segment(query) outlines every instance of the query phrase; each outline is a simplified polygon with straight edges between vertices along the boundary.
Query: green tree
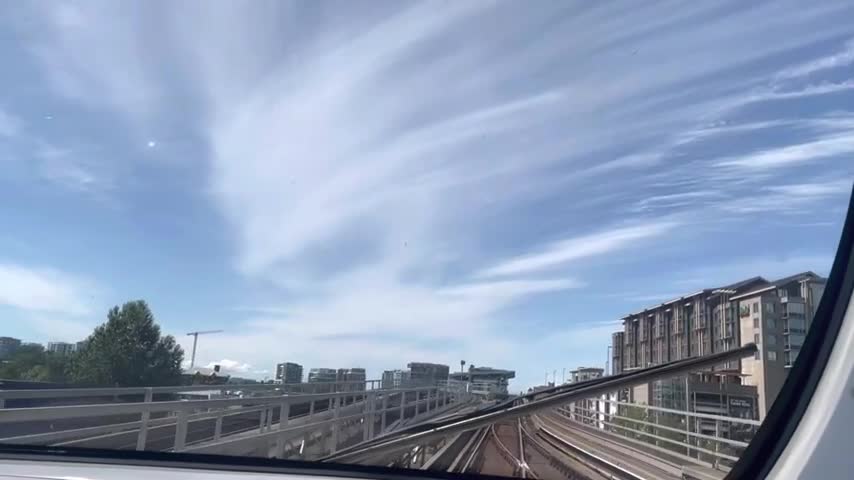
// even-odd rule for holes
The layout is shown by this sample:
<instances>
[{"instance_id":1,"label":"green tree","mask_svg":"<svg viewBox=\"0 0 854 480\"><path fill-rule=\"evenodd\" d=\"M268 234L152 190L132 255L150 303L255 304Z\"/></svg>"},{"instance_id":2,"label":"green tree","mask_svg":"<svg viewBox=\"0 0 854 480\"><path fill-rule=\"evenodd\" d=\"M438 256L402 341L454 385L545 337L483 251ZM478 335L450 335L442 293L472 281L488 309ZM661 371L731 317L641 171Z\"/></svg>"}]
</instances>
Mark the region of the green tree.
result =
<instances>
[{"instance_id":1,"label":"green tree","mask_svg":"<svg viewBox=\"0 0 854 480\"><path fill-rule=\"evenodd\" d=\"M39 344L23 344L10 357L0 363L0 378L20 380L51 382L65 382L69 358L61 355L56 355L45 351L43 346Z\"/></svg>"},{"instance_id":2,"label":"green tree","mask_svg":"<svg viewBox=\"0 0 854 480\"><path fill-rule=\"evenodd\" d=\"M120 309L117 305L109 311L107 322L97 327L87 340L87 346L75 356L72 367L72 376L75 382L102 385L131 386L166 385L176 385L180 383L182 362L184 353L171 335L162 336L160 328L156 323L152 312L144 301L139 300L125 303Z\"/></svg>"}]
</instances>

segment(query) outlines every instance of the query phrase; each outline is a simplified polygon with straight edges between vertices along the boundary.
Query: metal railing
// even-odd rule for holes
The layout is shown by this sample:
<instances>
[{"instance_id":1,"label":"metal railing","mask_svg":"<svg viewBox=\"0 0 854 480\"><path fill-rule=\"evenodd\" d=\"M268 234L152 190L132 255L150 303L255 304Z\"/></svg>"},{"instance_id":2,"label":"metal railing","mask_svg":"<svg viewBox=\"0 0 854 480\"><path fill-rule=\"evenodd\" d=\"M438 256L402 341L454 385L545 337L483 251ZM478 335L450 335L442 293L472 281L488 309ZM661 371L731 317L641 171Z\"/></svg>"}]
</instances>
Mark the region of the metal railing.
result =
<instances>
[{"instance_id":1,"label":"metal railing","mask_svg":"<svg viewBox=\"0 0 854 480\"><path fill-rule=\"evenodd\" d=\"M398 408L400 421L404 418L405 409L414 407L415 418L458 402L463 394L444 387L431 386L399 389L350 390L330 393L286 393L280 390L276 394L254 397L201 400L176 400L153 401L155 393L174 393L219 389L206 386L162 387L0 391L1 398L52 398L49 394L54 393L64 398L143 394L143 401L136 402L8 408L0 408L0 426L11 423L105 418L112 423L87 427L6 437L0 439L1 443L42 444L53 445L63 441L65 445L83 441L96 435L136 435L136 450L145 450L148 431L153 428L174 425L174 440L171 451L189 450L186 443L189 423L202 420L214 420L213 445L233 437L242 436L237 440L252 443L252 437L263 437L273 430L273 419L278 412L278 436L288 432L303 431L332 426L332 436L336 437L337 427L353 419L362 419L365 440L375 437L375 422L380 421L380 432L386 431L388 413ZM222 421L226 417L258 413L258 425L252 431L229 435L222 434ZM302 405L307 411L296 427L288 428L291 408ZM112 422L117 416L139 415L139 420ZM322 414L315 411L317 404L324 404L327 408ZM397 400L398 405L390 405L390 399ZM152 419L154 413L162 416ZM193 449L203 449L203 444ZM272 385L264 385L269 390Z\"/></svg>"},{"instance_id":2,"label":"metal railing","mask_svg":"<svg viewBox=\"0 0 854 480\"><path fill-rule=\"evenodd\" d=\"M606 394L636 385L652 382L711 367L726 362L752 355L758 350L753 343L731 350L683 360L579 383L559 386L522 396L510 405L502 405L463 419L437 423L426 429L412 432L353 448L346 449L338 454L326 458L327 461L357 462L379 455L388 454L408 448L415 444L424 444L432 439L498 422L514 419L563 406L569 403Z\"/></svg>"},{"instance_id":3,"label":"metal railing","mask_svg":"<svg viewBox=\"0 0 854 480\"><path fill-rule=\"evenodd\" d=\"M187 392L210 391L218 390L223 391L279 391L291 393L331 393L329 392L312 392L312 390L328 388L334 392L351 392L357 394L362 391L376 390L380 389L381 380L368 380L352 382L333 382L325 383L321 382L286 384L224 384L173 386L123 387L70 388L50 389L26 389L6 390L0 389L0 408L3 408L6 400L21 399L51 399L141 395L154 394L175 394Z\"/></svg>"}]
</instances>

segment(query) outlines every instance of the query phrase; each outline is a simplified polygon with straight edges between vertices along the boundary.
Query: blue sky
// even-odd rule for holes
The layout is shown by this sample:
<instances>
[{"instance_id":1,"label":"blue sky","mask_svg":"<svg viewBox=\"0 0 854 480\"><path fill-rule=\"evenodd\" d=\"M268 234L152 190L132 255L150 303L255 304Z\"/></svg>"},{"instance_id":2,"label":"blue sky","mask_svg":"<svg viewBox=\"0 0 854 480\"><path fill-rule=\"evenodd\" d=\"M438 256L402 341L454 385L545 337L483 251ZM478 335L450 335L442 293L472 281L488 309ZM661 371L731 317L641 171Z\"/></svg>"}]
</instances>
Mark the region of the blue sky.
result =
<instances>
[{"instance_id":1,"label":"blue sky","mask_svg":"<svg viewBox=\"0 0 854 480\"><path fill-rule=\"evenodd\" d=\"M201 339L197 364L224 363L234 373L263 378L279 361L296 361L308 367L366 367L371 375L415 361L460 362L516 369L518 389L541 382L545 371L604 363L610 336L622 314L680 295L757 275L773 278L804 270L828 273L854 172L854 6L849 2L536 2L536 9L524 2L151 2L5 2L0 10L0 223L0 333L33 341L78 340L104 319L109 306L140 297L149 302L163 328L186 346L190 329L224 329Z\"/></svg>"}]
</instances>

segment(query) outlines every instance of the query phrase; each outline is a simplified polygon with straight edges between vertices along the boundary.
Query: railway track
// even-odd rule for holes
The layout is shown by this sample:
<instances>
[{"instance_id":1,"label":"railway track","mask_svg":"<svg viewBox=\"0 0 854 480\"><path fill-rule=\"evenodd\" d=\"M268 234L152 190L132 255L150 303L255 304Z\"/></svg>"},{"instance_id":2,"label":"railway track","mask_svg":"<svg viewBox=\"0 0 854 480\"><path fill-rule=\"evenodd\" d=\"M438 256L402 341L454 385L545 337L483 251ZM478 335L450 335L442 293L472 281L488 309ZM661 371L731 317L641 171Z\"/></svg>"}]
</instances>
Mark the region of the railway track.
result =
<instances>
[{"instance_id":1,"label":"railway track","mask_svg":"<svg viewBox=\"0 0 854 480\"><path fill-rule=\"evenodd\" d=\"M680 468L670 465L641 451L635 450L595 436L561 420L555 416L543 415L545 416L534 416L532 420L537 424L539 437L569 457L575 458L606 478L633 480L659 479L664 480L679 480L681 476Z\"/></svg>"},{"instance_id":2,"label":"railway track","mask_svg":"<svg viewBox=\"0 0 854 480\"><path fill-rule=\"evenodd\" d=\"M542 437L538 427L526 420L520 420L520 434L522 435L524 448L527 454L527 462L532 471L544 479L563 478L570 480L597 480L614 478L602 474L591 468L583 461L575 457L567 455L565 451Z\"/></svg>"},{"instance_id":3,"label":"railway track","mask_svg":"<svg viewBox=\"0 0 854 480\"><path fill-rule=\"evenodd\" d=\"M616 479L629 478L611 475L605 475L574 457L568 456L565 450L553 440L544 439L536 426L531 428L526 420L518 419L514 421L497 423L476 431L468 431L454 439L430 463L427 469L461 473L477 473L487 475L522 478L535 480L544 479L589 480Z\"/></svg>"},{"instance_id":4,"label":"railway track","mask_svg":"<svg viewBox=\"0 0 854 480\"><path fill-rule=\"evenodd\" d=\"M516 420L496 423L480 429L464 432L450 441L425 468L430 470L532 479L601 480L671 480L679 478L671 469L662 467L638 452L624 451L618 446L609 445L584 432L577 431L553 417L536 415Z\"/></svg>"}]
</instances>

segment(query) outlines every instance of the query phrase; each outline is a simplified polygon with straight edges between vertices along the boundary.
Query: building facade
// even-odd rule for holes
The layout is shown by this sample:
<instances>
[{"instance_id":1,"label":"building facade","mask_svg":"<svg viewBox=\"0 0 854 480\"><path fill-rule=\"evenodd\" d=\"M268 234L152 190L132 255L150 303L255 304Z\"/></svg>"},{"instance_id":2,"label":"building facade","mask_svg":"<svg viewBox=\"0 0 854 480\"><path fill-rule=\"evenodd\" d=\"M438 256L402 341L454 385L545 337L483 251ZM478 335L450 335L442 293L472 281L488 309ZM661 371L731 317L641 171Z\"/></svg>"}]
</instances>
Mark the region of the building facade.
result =
<instances>
[{"instance_id":1,"label":"building facade","mask_svg":"<svg viewBox=\"0 0 854 480\"><path fill-rule=\"evenodd\" d=\"M464 383L468 385L468 390L471 394L490 399L503 398L509 396L509 380L515 377L515 371L509 370L497 369L489 367L480 367L470 366L467 372L454 372L449 374L449 379L458 384Z\"/></svg>"},{"instance_id":2,"label":"building facade","mask_svg":"<svg viewBox=\"0 0 854 480\"><path fill-rule=\"evenodd\" d=\"M607 404L598 398L590 398L570 403L568 407L576 419L586 423L599 423L599 412L603 410L607 412L608 408ZM570 383L578 383L600 378L604 375L604 369L596 367L579 367L570 371Z\"/></svg>"},{"instance_id":3,"label":"building facade","mask_svg":"<svg viewBox=\"0 0 854 480\"><path fill-rule=\"evenodd\" d=\"M604 369L596 367L581 367L570 371L570 383L576 383L591 380L597 378L601 378L604 374Z\"/></svg>"},{"instance_id":4,"label":"building facade","mask_svg":"<svg viewBox=\"0 0 854 480\"><path fill-rule=\"evenodd\" d=\"M625 332L616 332L612 334L612 345L610 363L610 372L606 372L611 375L616 375L622 373L623 357L623 352L625 345Z\"/></svg>"},{"instance_id":5,"label":"building facade","mask_svg":"<svg viewBox=\"0 0 854 480\"><path fill-rule=\"evenodd\" d=\"M10 337L0 337L0 359L10 358L17 350L21 345L21 340L16 338Z\"/></svg>"},{"instance_id":6,"label":"building facade","mask_svg":"<svg viewBox=\"0 0 854 480\"><path fill-rule=\"evenodd\" d=\"M410 372L407 370L402 370L399 369L395 370L387 370L382 373L382 389L396 389L403 388L409 385L410 381Z\"/></svg>"},{"instance_id":7,"label":"building facade","mask_svg":"<svg viewBox=\"0 0 854 480\"><path fill-rule=\"evenodd\" d=\"M793 361L806 329L823 290L824 280L810 271L772 282L760 277L753 277L724 287L702 290L623 317L623 331L612 335L612 360L615 373L726 351L755 341L760 348L757 358L736 360L716 366L688 383L689 399L692 391L703 393L705 382L714 386L718 403L713 407L706 405L706 409L727 410L728 397L738 398L734 403L754 411L754 416L763 419L785 377L786 359ZM627 392L629 401L657 406L675 405L684 395L676 392L682 387L671 388L666 380L634 387ZM765 331L761 321L768 316L775 316L775 321L766 320L765 325L774 325L773 333L766 342L762 341ZM769 357L773 359L780 357L779 368L765 376L766 363ZM783 334L782 312L792 319L787 335ZM691 410L700 406L696 402L688 401ZM786 344L788 356L783 355ZM763 311L759 305L767 305ZM753 387L744 390L741 386ZM745 396L754 398L748 401Z\"/></svg>"},{"instance_id":8,"label":"building facade","mask_svg":"<svg viewBox=\"0 0 854 480\"><path fill-rule=\"evenodd\" d=\"M778 280L761 288L733 297L733 301L738 302L738 312L740 319L740 345L755 343L759 349L755 356L741 361L741 373L747 385L755 386L758 391L759 418L764 418L773 403L798 355L823 293L826 280L810 271Z\"/></svg>"},{"instance_id":9,"label":"building facade","mask_svg":"<svg viewBox=\"0 0 854 480\"><path fill-rule=\"evenodd\" d=\"M337 369L336 378L337 376L336 382L343 384L341 390L358 391L365 391L366 372L364 368L356 368L342 369Z\"/></svg>"},{"instance_id":10,"label":"building facade","mask_svg":"<svg viewBox=\"0 0 854 480\"><path fill-rule=\"evenodd\" d=\"M333 386L337 380L337 370L329 368L311 368L307 379L308 383L315 384L310 390L314 393L321 393L330 392L333 390Z\"/></svg>"},{"instance_id":11,"label":"building facade","mask_svg":"<svg viewBox=\"0 0 854 480\"><path fill-rule=\"evenodd\" d=\"M60 355L67 355L73 353L76 349L76 345L72 343L62 342L48 342L47 351L53 353Z\"/></svg>"},{"instance_id":12,"label":"building facade","mask_svg":"<svg viewBox=\"0 0 854 480\"><path fill-rule=\"evenodd\" d=\"M275 379L279 382L287 384L291 384L302 383L303 373L303 366L292 362L278 363L276 369L276 374Z\"/></svg>"},{"instance_id":13,"label":"building facade","mask_svg":"<svg viewBox=\"0 0 854 480\"><path fill-rule=\"evenodd\" d=\"M446 385L449 375L450 370L448 365L420 362L410 362L407 366L410 372L410 380L413 386L425 386Z\"/></svg>"}]
</instances>

